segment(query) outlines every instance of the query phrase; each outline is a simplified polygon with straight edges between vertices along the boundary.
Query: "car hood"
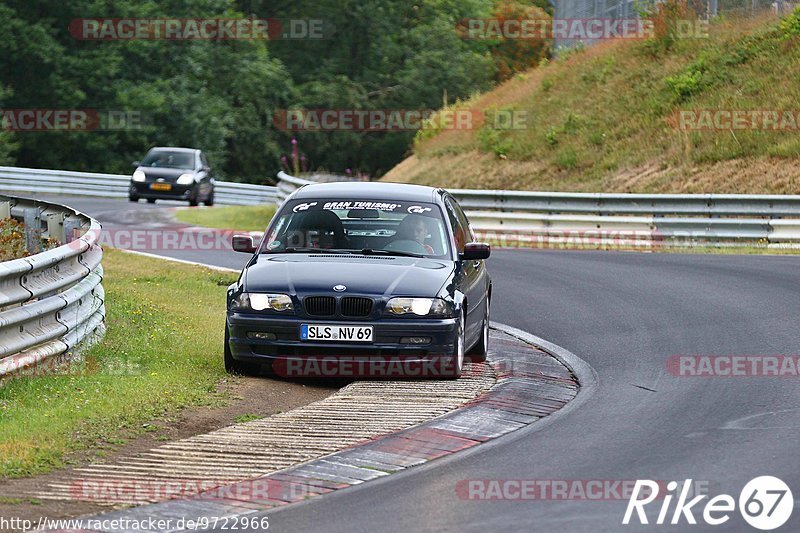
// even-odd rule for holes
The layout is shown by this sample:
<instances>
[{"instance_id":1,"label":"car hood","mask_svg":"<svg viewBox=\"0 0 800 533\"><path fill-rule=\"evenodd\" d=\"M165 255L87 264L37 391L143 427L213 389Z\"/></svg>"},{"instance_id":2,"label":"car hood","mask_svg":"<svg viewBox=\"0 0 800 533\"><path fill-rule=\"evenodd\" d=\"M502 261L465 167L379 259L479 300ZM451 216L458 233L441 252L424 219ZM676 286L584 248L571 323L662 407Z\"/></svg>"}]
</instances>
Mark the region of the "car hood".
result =
<instances>
[{"instance_id":1,"label":"car hood","mask_svg":"<svg viewBox=\"0 0 800 533\"><path fill-rule=\"evenodd\" d=\"M346 256L331 254L283 254L277 255L261 254L256 262L246 269L244 280L244 290L250 292L288 292L292 294L333 294L334 285L344 285L347 289L341 294L436 296L451 274L455 265L451 262L422 258L374 256Z\"/></svg>"},{"instance_id":2,"label":"car hood","mask_svg":"<svg viewBox=\"0 0 800 533\"><path fill-rule=\"evenodd\" d=\"M180 175L188 173L190 174L194 174L194 170L157 167L140 167L137 169L143 171L148 178L163 178L175 181Z\"/></svg>"}]
</instances>

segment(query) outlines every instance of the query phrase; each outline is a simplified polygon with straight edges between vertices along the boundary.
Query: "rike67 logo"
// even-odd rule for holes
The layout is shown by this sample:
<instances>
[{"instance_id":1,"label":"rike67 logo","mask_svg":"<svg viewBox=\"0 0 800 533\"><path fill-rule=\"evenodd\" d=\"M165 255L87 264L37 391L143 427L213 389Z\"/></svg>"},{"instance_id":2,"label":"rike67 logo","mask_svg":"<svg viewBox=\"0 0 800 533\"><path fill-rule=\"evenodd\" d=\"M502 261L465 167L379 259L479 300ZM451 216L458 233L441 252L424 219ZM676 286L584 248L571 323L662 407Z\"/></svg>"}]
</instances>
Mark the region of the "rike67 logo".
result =
<instances>
[{"instance_id":1,"label":"rike67 logo","mask_svg":"<svg viewBox=\"0 0 800 533\"><path fill-rule=\"evenodd\" d=\"M691 478L680 485L675 481L668 482L665 494L660 494L659 489L664 486L652 480L637 480L630 498L622 523L626 525L639 523L645 525L650 523L645 510L646 506L658 500L661 504L655 524L687 524L694 525L698 523L695 513L699 513L706 524L715 526L724 524L729 521L737 506L737 502L734 497L726 494L718 495L701 504L709 495L698 495L691 498L689 492L692 482ZM791 516L795 500L788 485L778 478L771 476L760 476L749 481L739 494L738 503L739 512L744 520L753 527L760 530L773 530L785 524ZM676 496L677 500L674 509L670 509Z\"/></svg>"}]
</instances>

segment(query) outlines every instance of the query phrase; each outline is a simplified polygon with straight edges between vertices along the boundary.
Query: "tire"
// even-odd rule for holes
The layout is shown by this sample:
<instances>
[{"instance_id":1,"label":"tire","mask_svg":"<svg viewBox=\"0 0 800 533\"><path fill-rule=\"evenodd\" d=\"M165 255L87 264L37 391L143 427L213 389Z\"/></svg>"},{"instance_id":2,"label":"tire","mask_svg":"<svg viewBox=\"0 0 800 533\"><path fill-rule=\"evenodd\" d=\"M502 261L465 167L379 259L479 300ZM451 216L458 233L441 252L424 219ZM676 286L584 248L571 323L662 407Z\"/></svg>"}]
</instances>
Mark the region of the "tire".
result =
<instances>
[{"instance_id":1,"label":"tire","mask_svg":"<svg viewBox=\"0 0 800 533\"><path fill-rule=\"evenodd\" d=\"M156 202L156 199L152 198L148 198L146 203L153 204Z\"/></svg>"},{"instance_id":2,"label":"tire","mask_svg":"<svg viewBox=\"0 0 800 533\"><path fill-rule=\"evenodd\" d=\"M486 361L488 354L490 314L490 303L487 295L485 307L485 316L482 326L482 330L480 339L470 351L469 353L471 361L481 363Z\"/></svg>"},{"instance_id":3,"label":"tire","mask_svg":"<svg viewBox=\"0 0 800 533\"><path fill-rule=\"evenodd\" d=\"M194 188L191 193L189 197L189 205L193 207L198 206L199 202L198 200L199 194L199 190L196 188Z\"/></svg>"},{"instance_id":4,"label":"tire","mask_svg":"<svg viewBox=\"0 0 800 533\"><path fill-rule=\"evenodd\" d=\"M235 360L232 356L229 343L230 339L226 324L225 329L224 356L224 361L225 369L228 374L245 376L258 374L259 369L259 365L252 363L244 362Z\"/></svg>"},{"instance_id":5,"label":"tire","mask_svg":"<svg viewBox=\"0 0 800 533\"><path fill-rule=\"evenodd\" d=\"M132 202L137 202L139 201L139 197L131 195L129 195L129 201Z\"/></svg>"},{"instance_id":6,"label":"tire","mask_svg":"<svg viewBox=\"0 0 800 533\"><path fill-rule=\"evenodd\" d=\"M442 369L442 374L445 379L457 379L461 377L465 355L465 317L463 311L458 324L458 329L456 335L456 344L450 360L446 362L446 367Z\"/></svg>"},{"instance_id":7,"label":"tire","mask_svg":"<svg viewBox=\"0 0 800 533\"><path fill-rule=\"evenodd\" d=\"M214 205L214 194L213 189L209 194L205 202L204 203L205 206L209 206L209 207Z\"/></svg>"}]
</instances>

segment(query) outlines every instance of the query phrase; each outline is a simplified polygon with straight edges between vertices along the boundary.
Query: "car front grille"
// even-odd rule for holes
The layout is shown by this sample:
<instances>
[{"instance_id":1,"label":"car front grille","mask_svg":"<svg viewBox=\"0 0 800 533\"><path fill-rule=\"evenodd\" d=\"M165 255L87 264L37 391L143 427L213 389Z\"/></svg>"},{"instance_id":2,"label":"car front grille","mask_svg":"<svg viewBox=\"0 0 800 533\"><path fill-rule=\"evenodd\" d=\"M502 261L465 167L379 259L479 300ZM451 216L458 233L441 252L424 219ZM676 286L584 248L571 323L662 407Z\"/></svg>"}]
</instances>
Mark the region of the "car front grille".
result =
<instances>
[{"instance_id":1,"label":"car front grille","mask_svg":"<svg viewBox=\"0 0 800 533\"><path fill-rule=\"evenodd\" d=\"M348 317L365 317L371 314L373 303L372 299L361 297L344 297L341 301L341 315Z\"/></svg>"},{"instance_id":2,"label":"car front grille","mask_svg":"<svg viewBox=\"0 0 800 533\"><path fill-rule=\"evenodd\" d=\"M336 309L336 301L334 297L320 296L318 297L309 297L305 298L304 303L306 311L309 315L322 316L334 316Z\"/></svg>"}]
</instances>

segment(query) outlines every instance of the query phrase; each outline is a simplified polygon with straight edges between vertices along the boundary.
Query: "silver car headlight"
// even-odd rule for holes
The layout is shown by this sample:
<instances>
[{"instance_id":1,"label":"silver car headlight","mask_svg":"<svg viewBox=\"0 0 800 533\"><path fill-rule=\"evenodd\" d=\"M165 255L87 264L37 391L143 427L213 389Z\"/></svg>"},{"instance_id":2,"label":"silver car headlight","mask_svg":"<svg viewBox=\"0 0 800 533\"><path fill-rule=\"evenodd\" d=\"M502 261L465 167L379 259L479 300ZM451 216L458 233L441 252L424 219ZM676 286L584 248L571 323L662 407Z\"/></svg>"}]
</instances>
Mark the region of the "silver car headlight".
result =
<instances>
[{"instance_id":1,"label":"silver car headlight","mask_svg":"<svg viewBox=\"0 0 800 533\"><path fill-rule=\"evenodd\" d=\"M193 183L194 179L194 174L189 173L185 173L185 174L180 175L178 179L177 180L177 184L182 185L188 185Z\"/></svg>"},{"instance_id":2,"label":"silver car headlight","mask_svg":"<svg viewBox=\"0 0 800 533\"><path fill-rule=\"evenodd\" d=\"M440 298L423 298L395 297L388 301L386 308L387 312L393 315L400 316L407 315L445 318L453 316L453 309L451 304Z\"/></svg>"},{"instance_id":3,"label":"silver car headlight","mask_svg":"<svg viewBox=\"0 0 800 533\"><path fill-rule=\"evenodd\" d=\"M146 179L146 175L143 171L139 170L137 170L133 173L132 180L135 182L144 182Z\"/></svg>"},{"instance_id":4,"label":"silver car headlight","mask_svg":"<svg viewBox=\"0 0 800 533\"><path fill-rule=\"evenodd\" d=\"M249 293L243 292L236 297L232 303L232 308L235 309L260 311L267 310L271 310L281 312L290 312L294 310L292 301L289 296L284 294L262 293Z\"/></svg>"}]
</instances>

